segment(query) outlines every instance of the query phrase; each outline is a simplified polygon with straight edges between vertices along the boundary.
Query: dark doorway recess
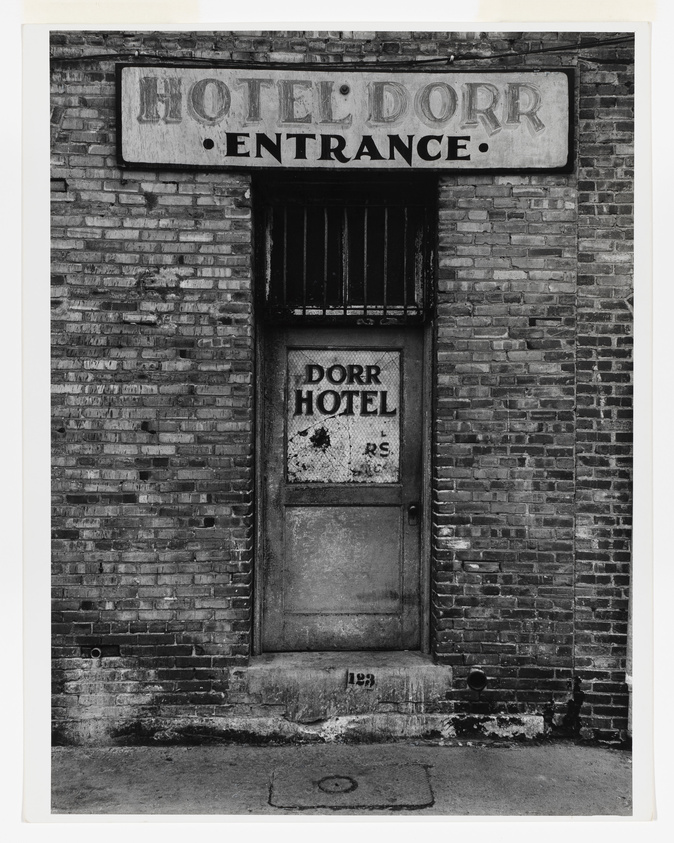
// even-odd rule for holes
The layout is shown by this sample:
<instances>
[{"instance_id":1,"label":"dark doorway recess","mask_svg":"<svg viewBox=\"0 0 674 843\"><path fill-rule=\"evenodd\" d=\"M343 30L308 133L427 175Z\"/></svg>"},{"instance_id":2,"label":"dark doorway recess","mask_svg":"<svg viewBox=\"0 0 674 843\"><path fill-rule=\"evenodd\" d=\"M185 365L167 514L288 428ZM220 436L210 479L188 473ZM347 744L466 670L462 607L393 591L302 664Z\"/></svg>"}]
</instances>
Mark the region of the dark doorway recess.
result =
<instances>
[{"instance_id":1,"label":"dark doorway recess","mask_svg":"<svg viewBox=\"0 0 674 843\"><path fill-rule=\"evenodd\" d=\"M256 255L259 298L258 307L266 322L389 325L417 324L426 320L432 305L432 276L437 184L433 177L365 177L360 172L357 177L293 177L256 179L254 183L256 215Z\"/></svg>"}]
</instances>

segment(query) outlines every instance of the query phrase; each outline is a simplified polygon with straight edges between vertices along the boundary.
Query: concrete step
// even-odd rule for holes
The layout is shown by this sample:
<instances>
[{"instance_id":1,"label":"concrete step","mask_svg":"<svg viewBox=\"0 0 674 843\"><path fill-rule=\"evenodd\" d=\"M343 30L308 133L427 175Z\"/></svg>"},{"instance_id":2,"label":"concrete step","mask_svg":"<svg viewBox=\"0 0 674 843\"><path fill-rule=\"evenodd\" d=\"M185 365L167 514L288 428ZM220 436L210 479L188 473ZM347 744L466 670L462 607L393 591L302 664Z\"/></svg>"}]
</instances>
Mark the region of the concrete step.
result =
<instances>
[{"instance_id":1,"label":"concrete step","mask_svg":"<svg viewBox=\"0 0 674 843\"><path fill-rule=\"evenodd\" d=\"M434 664L429 656L416 652L391 652L363 651L359 652L335 652L267 654L254 658L246 669L233 672L229 701L235 703L273 706L276 714L294 723L313 723L334 717L361 714L423 714L443 712L446 695L452 690L452 668Z\"/></svg>"}]
</instances>

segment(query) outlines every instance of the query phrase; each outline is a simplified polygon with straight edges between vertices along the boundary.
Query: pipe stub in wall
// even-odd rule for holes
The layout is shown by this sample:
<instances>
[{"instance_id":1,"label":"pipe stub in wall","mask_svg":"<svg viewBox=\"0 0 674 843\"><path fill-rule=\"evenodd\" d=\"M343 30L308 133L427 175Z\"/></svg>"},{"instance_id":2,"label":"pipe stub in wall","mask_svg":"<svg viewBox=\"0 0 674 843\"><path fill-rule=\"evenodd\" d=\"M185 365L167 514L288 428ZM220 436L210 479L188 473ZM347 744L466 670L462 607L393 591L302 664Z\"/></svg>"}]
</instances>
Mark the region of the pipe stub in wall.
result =
<instances>
[{"instance_id":1,"label":"pipe stub in wall","mask_svg":"<svg viewBox=\"0 0 674 843\"><path fill-rule=\"evenodd\" d=\"M470 671L466 680L469 688L474 691L481 692L486 687L488 680L484 671L478 668L477 668Z\"/></svg>"}]
</instances>

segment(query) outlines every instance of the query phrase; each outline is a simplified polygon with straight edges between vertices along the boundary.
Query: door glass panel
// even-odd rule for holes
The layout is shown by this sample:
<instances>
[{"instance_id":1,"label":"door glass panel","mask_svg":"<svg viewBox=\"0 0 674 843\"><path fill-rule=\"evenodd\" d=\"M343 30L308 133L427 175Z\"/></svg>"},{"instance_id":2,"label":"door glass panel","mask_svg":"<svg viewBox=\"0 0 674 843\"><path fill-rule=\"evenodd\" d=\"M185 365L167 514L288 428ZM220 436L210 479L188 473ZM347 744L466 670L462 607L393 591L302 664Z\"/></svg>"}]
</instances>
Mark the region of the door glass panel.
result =
<instances>
[{"instance_id":1,"label":"door glass panel","mask_svg":"<svg viewBox=\"0 0 674 843\"><path fill-rule=\"evenodd\" d=\"M396 350L318 349L288 349L287 366L287 461L286 470L288 483L348 483L375 484L398 483L400 476L400 352Z\"/></svg>"}]
</instances>

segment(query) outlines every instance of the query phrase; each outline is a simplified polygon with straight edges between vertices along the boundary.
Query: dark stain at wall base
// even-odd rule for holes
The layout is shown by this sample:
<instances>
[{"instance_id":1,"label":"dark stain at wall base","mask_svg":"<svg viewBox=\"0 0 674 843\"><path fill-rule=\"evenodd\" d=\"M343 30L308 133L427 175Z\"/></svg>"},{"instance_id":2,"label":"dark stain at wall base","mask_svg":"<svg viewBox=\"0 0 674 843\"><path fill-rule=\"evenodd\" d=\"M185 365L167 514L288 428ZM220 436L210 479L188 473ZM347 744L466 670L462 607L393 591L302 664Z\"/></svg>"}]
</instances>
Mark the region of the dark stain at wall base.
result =
<instances>
[{"instance_id":1,"label":"dark stain at wall base","mask_svg":"<svg viewBox=\"0 0 674 843\"><path fill-rule=\"evenodd\" d=\"M562 728L575 736L579 736L581 730L582 724L580 717L580 712L585 696L584 692L581 689L581 681L577 676L574 681L574 688L572 696L567 703L567 710L562 722Z\"/></svg>"},{"instance_id":2,"label":"dark stain at wall base","mask_svg":"<svg viewBox=\"0 0 674 843\"><path fill-rule=\"evenodd\" d=\"M206 726L197 725L181 727L174 730L156 726L151 723L138 722L129 724L111 732L112 742L117 745L130 746L143 746L147 745L160 746L203 746L236 743L251 746L262 746L280 744L285 742L280 736L272 734L267 735L256 734L250 731L233 729L214 730Z\"/></svg>"},{"instance_id":3,"label":"dark stain at wall base","mask_svg":"<svg viewBox=\"0 0 674 843\"><path fill-rule=\"evenodd\" d=\"M555 702L552 697L543 710L546 734L551 737L580 738L583 725L580 714L586 695L581 688L581 678L575 677L572 695L566 702L566 709L564 714L555 713Z\"/></svg>"}]
</instances>

